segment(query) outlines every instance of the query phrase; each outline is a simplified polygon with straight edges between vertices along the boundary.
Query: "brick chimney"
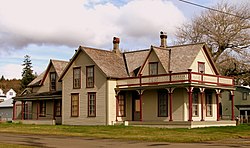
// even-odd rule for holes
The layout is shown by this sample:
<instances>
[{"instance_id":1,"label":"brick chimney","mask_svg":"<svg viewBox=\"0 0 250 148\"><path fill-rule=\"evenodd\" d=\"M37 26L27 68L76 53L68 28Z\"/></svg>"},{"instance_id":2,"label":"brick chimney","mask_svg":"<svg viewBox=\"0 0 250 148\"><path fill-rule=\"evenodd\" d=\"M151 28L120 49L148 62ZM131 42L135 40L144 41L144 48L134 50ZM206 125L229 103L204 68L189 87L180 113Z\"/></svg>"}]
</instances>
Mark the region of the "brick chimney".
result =
<instances>
[{"instance_id":1,"label":"brick chimney","mask_svg":"<svg viewBox=\"0 0 250 148\"><path fill-rule=\"evenodd\" d=\"M120 39L117 37L113 37L113 52L119 54L120 54L119 43L120 43Z\"/></svg>"},{"instance_id":2,"label":"brick chimney","mask_svg":"<svg viewBox=\"0 0 250 148\"><path fill-rule=\"evenodd\" d=\"M160 47L166 48L167 46L167 34L165 32L161 31L160 34L161 43Z\"/></svg>"}]
</instances>

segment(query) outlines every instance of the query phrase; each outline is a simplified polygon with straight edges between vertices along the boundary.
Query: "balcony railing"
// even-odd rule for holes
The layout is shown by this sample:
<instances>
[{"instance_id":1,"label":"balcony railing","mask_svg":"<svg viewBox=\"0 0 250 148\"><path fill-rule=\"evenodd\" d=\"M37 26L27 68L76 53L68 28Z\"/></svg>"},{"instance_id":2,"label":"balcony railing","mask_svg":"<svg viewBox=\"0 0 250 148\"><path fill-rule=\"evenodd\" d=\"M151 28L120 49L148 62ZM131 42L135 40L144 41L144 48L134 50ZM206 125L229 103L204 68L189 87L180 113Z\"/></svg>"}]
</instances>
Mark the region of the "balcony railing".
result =
<instances>
[{"instance_id":1,"label":"balcony railing","mask_svg":"<svg viewBox=\"0 0 250 148\"><path fill-rule=\"evenodd\" d=\"M181 73L173 73L157 75L152 75L133 77L125 78L121 78L117 80L117 87L120 88L142 87L151 86L167 85L172 84L183 84L187 83L198 84L206 85L219 86L232 86L234 85L234 81L232 77L221 76L217 75L206 74L194 72L183 72Z\"/></svg>"}]
</instances>

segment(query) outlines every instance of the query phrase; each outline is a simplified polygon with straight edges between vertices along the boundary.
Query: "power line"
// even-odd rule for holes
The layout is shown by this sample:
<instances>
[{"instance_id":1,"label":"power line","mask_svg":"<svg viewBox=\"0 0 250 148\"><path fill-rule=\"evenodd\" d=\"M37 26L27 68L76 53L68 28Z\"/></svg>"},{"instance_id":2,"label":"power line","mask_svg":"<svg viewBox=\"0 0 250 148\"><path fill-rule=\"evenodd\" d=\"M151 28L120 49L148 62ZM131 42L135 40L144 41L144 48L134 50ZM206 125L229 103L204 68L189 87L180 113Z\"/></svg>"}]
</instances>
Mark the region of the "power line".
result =
<instances>
[{"instance_id":1,"label":"power line","mask_svg":"<svg viewBox=\"0 0 250 148\"><path fill-rule=\"evenodd\" d=\"M250 18L241 17L243 16L238 16L238 15L226 12L212 8L208 7L198 4L184 0L179 0L179 1L192 5L206 9L214 11L221 13L222 13L236 17L243 19L248 19Z\"/></svg>"}]
</instances>

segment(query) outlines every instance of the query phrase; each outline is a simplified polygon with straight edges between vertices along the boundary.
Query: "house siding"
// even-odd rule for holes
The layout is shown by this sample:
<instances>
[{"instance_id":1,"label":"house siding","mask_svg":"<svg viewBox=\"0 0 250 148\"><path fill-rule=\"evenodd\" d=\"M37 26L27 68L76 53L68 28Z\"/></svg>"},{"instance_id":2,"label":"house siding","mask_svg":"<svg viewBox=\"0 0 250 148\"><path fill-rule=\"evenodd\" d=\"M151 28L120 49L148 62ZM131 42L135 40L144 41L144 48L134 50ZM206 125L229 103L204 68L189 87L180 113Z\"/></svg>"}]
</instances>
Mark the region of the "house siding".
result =
<instances>
[{"instance_id":1,"label":"house siding","mask_svg":"<svg viewBox=\"0 0 250 148\"><path fill-rule=\"evenodd\" d=\"M106 92L107 82L106 78L103 73L88 56L82 52L79 55L72 64L68 71L63 78L63 91L64 89L62 96L62 108L63 112L62 123L68 125L106 125L106 99L107 95ZM96 117L88 117L88 92L96 92ZM94 77L95 81L94 88L86 88L86 66L90 66L95 64L94 69L94 73L95 71ZM74 93L78 93L79 95L79 116L77 117L71 117L71 94ZM82 75L81 80L82 84L80 89L73 89L73 67L81 67L81 71Z\"/></svg>"}]
</instances>

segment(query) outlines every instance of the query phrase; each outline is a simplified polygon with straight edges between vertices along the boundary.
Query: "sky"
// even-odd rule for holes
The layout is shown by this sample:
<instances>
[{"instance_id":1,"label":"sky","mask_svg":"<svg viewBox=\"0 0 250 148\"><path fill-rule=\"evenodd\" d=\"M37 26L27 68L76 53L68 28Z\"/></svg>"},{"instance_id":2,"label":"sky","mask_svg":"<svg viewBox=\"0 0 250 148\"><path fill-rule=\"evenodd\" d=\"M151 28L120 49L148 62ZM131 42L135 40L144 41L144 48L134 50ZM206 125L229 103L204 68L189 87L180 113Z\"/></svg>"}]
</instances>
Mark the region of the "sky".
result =
<instances>
[{"instance_id":1,"label":"sky","mask_svg":"<svg viewBox=\"0 0 250 148\"><path fill-rule=\"evenodd\" d=\"M149 48L152 45L160 45L159 32L164 30L168 35L168 45L174 38L174 34L177 27L189 20L196 15L199 15L204 9L184 3L178 0L0 0L0 76L4 76L7 79L21 79L22 66L25 55L30 55L34 72L39 74L45 70L48 64L50 59L66 60L67 61L72 57L75 51L80 45L102 49L111 50L113 36L120 37L120 49L125 51ZM188 1L210 7L216 4L219 0L188 0ZM223 0L232 3L238 3L245 2L250 5L250 0Z\"/></svg>"}]
</instances>

